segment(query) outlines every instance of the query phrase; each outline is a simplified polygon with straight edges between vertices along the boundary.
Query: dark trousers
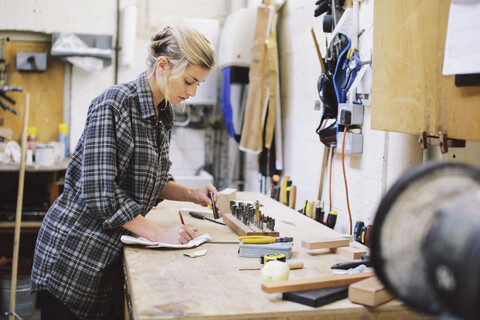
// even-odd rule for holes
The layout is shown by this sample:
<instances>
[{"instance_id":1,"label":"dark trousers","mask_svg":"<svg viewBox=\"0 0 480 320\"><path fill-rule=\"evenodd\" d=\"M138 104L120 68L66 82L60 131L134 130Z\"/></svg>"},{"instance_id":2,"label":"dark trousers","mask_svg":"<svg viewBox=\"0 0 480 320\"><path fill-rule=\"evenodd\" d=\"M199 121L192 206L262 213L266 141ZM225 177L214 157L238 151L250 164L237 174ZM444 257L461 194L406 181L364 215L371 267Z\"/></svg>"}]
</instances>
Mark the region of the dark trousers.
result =
<instances>
[{"instance_id":1,"label":"dark trousers","mask_svg":"<svg viewBox=\"0 0 480 320\"><path fill-rule=\"evenodd\" d=\"M41 320L81 320L72 313L62 302L57 299L47 291L38 291L39 302L41 311Z\"/></svg>"}]
</instances>

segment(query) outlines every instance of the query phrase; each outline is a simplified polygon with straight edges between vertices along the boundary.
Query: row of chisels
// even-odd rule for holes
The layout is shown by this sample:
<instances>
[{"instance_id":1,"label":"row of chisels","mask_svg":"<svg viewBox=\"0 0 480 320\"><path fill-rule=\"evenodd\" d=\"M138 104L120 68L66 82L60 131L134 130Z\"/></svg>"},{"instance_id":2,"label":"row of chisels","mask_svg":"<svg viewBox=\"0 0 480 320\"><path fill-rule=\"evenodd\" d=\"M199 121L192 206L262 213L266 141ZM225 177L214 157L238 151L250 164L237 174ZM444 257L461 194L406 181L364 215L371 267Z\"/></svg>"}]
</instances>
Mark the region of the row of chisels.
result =
<instances>
[{"instance_id":1,"label":"row of chisels","mask_svg":"<svg viewBox=\"0 0 480 320\"><path fill-rule=\"evenodd\" d=\"M275 219L266 215L262 214L259 208L260 206L259 201L256 201L254 205L251 203L244 202L230 201L230 210L234 216L244 224L248 226L252 225L256 226L260 230L268 229L274 232L275 223Z\"/></svg>"}]
</instances>

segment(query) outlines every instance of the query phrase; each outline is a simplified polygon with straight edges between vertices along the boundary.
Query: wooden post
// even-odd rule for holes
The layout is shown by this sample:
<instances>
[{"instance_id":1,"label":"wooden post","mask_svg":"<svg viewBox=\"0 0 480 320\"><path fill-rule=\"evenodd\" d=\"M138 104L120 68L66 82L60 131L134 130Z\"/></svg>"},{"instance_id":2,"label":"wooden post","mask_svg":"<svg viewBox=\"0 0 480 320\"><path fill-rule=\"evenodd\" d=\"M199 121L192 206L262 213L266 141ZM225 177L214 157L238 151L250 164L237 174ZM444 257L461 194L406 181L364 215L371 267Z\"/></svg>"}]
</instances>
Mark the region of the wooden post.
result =
<instances>
[{"instance_id":1,"label":"wooden post","mask_svg":"<svg viewBox=\"0 0 480 320\"><path fill-rule=\"evenodd\" d=\"M23 199L25 168L27 141L27 133L29 110L30 95L27 92L25 98L25 103L21 144L21 157L19 175L18 193L17 200L16 214L14 236L13 256L12 267L11 284L10 307L9 320L14 320L15 318L16 291L17 281L18 260L19 254L19 246L21 222Z\"/></svg>"}]
</instances>

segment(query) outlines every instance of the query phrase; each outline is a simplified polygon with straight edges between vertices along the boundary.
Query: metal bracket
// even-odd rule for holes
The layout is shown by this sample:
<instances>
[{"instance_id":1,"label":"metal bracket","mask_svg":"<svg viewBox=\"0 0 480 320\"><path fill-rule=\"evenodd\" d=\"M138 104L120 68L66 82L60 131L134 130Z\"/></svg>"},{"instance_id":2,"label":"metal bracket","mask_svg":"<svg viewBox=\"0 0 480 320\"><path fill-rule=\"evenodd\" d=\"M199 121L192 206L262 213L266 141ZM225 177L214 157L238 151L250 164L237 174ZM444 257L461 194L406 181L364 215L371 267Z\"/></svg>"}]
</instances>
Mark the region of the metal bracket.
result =
<instances>
[{"instance_id":1,"label":"metal bracket","mask_svg":"<svg viewBox=\"0 0 480 320\"><path fill-rule=\"evenodd\" d=\"M466 144L465 140L452 139L448 138L446 133L440 133L440 137L428 136L425 130L419 137L418 141L422 150L427 149L427 145L439 146L442 153L447 153L449 148L464 148Z\"/></svg>"},{"instance_id":2,"label":"metal bracket","mask_svg":"<svg viewBox=\"0 0 480 320\"><path fill-rule=\"evenodd\" d=\"M13 312L5 312L5 314L3 315L8 316L14 316L16 319L23 320L17 313Z\"/></svg>"}]
</instances>

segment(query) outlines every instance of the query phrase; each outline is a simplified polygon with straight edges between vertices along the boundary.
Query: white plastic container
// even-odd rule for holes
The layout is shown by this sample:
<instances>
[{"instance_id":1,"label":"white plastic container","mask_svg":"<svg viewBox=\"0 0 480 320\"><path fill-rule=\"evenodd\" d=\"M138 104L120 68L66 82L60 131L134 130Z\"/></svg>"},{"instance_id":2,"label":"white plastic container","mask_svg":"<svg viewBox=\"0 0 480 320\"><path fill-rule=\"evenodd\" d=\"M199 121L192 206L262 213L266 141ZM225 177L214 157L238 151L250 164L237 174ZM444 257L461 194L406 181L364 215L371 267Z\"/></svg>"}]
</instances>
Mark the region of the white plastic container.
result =
<instances>
[{"instance_id":1,"label":"white plastic container","mask_svg":"<svg viewBox=\"0 0 480 320\"><path fill-rule=\"evenodd\" d=\"M41 166L53 166L55 162L55 149L53 146L49 145L41 144L37 144L36 149L35 160L36 164L40 165Z\"/></svg>"}]
</instances>

